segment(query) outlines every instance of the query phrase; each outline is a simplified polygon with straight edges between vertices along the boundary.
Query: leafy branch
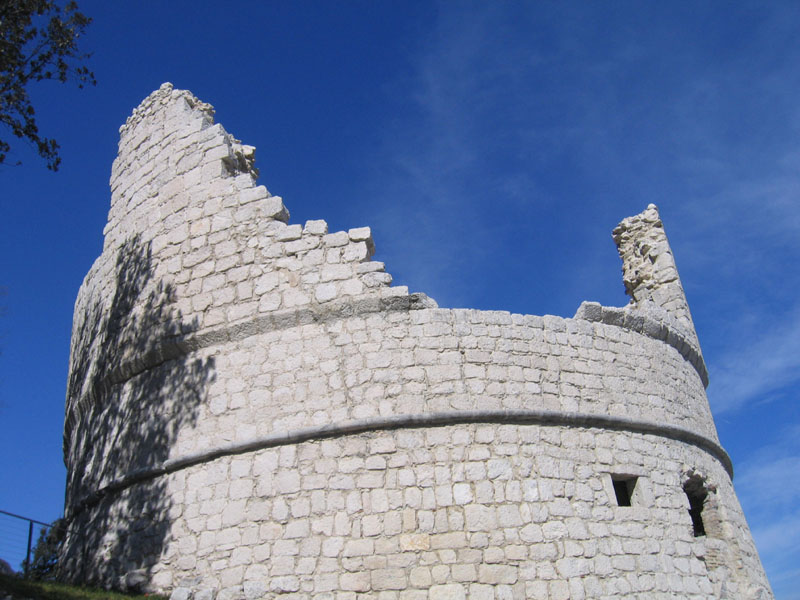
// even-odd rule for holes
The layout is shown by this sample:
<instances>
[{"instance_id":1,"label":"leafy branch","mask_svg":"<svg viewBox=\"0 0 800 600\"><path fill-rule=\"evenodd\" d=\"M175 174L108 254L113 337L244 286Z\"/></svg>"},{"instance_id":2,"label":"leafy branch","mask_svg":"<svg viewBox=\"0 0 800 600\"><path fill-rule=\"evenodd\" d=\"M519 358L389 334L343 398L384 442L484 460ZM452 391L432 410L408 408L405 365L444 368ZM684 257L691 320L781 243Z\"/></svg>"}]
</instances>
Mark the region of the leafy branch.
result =
<instances>
[{"instance_id":1,"label":"leafy branch","mask_svg":"<svg viewBox=\"0 0 800 600\"><path fill-rule=\"evenodd\" d=\"M97 84L94 75L83 62L91 55L79 52L78 40L92 20L80 12L74 0L69 1L63 8L51 0L1 0L0 5L0 124L10 130L14 137L32 142L50 170L57 171L61 161L56 140L40 135L35 119L35 112L27 88L31 82L54 80L64 83L72 79L80 87ZM0 164L4 163L12 146L6 139L0 137Z\"/></svg>"}]
</instances>

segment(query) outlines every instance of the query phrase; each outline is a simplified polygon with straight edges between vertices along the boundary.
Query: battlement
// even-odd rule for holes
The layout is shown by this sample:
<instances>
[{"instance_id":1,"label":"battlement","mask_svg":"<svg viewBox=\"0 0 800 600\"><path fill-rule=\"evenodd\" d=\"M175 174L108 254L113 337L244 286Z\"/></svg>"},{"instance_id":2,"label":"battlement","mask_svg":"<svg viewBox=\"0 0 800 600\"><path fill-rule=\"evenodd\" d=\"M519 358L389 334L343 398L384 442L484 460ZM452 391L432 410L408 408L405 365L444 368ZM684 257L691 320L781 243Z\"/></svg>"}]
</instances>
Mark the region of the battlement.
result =
<instances>
[{"instance_id":1,"label":"battlement","mask_svg":"<svg viewBox=\"0 0 800 600\"><path fill-rule=\"evenodd\" d=\"M120 153L112 168L110 209L104 248L83 283L76 302L65 417L64 450L68 473L66 512L71 524L62 562L71 578L129 589L173 591L176 598L479 598L667 596L698 598L731 593L738 598L770 593L732 486L732 464L719 442L705 394L707 372L669 245L654 205L614 229L631 304L621 309L584 302L573 318L440 308L426 295L395 286L383 263L372 260L375 248L368 226L331 233L323 220L291 225L284 202L256 183L255 152L213 122L213 108L166 83L142 102L120 131ZM709 524L701 540L690 507Z\"/></svg>"}]
</instances>

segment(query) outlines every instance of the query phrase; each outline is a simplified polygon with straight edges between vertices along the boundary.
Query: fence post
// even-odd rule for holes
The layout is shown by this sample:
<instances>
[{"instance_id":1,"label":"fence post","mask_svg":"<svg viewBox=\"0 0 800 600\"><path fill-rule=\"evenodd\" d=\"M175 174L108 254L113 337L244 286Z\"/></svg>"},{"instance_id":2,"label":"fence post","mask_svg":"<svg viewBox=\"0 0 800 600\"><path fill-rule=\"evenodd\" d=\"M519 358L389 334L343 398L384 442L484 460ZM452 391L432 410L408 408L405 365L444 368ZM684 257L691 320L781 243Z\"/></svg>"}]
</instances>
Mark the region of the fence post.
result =
<instances>
[{"instance_id":1,"label":"fence post","mask_svg":"<svg viewBox=\"0 0 800 600\"><path fill-rule=\"evenodd\" d=\"M24 573L24 577L27 579L29 575L30 565L30 556L34 524L32 520L29 521L29 526L27 544L27 549L25 565Z\"/></svg>"},{"instance_id":2,"label":"fence post","mask_svg":"<svg viewBox=\"0 0 800 600\"><path fill-rule=\"evenodd\" d=\"M28 578L30 572L31 558L31 551L33 539L34 524L37 524L49 529L53 527L53 524L32 519L0 509L0 514L25 521L29 522L27 541L26 559L23 563L23 574L25 578ZM4 0L0 0L1 3Z\"/></svg>"}]
</instances>

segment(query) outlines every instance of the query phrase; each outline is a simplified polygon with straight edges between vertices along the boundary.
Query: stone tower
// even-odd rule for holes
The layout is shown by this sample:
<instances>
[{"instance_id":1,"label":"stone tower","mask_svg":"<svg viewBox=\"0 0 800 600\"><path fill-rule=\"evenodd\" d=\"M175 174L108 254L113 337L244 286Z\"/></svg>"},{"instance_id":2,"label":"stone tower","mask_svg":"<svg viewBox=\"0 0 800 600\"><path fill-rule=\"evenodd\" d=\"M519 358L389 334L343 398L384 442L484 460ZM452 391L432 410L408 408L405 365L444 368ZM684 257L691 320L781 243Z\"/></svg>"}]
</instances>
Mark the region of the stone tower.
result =
<instances>
[{"instance_id":1,"label":"stone tower","mask_svg":"<svg viewBox=\"0 0 800 600\"><path fill-rule=\"evenodd\" d=\"M299 598L410 600L541 598L772 598L770 589L732 485L731 462L719 443L705 393L707 373L675 264L655 205L621 223L614 232L631 303L622 309L584 302L573 318L443 309L425 296L393 286L381 262L370 261L374 247L368 227L330 233L322 220L290 225L282 200L255 183L254 151L213 122L212 107L166 83L142 102L120 131L119 155L111 172L112 195L104 248L80 289L75 309L64 433L64 453L68 471L66 515L71 525L61 562L64 577L117 587L169 592L180 599Z\"/></svg>"}]
</instances>

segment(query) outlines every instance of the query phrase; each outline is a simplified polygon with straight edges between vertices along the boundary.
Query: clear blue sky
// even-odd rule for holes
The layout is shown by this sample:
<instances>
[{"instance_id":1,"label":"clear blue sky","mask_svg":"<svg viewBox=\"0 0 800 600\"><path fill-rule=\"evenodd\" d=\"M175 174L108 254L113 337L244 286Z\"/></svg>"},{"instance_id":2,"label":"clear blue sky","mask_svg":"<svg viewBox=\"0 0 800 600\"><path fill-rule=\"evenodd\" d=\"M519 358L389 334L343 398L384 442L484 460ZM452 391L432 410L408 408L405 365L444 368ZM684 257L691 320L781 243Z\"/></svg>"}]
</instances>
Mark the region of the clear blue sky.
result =
<instances>
[{"instance_id":1,"label":"clear blue sky","mask_svg":"<svg viewBox=\"0 0 800 600\"><path fill-rule=\"evenodd\" d=\"M80 282L100 251L109 200L108 179L121 125L134 107L165 80L216 106L218 122L246 144L256 145L262 185L283 198L295 222L324 217L332 230L371 225L378 255L399 284L432 295L440 305L572 316L582 300L625 305L619 260L609 233L618 221L656 202L666 225L711 374L709 395L722 441L735 462L736 487L778 598L800 598L800 408L800 36L800 4L793 2L545 2L508 3L351 1L345 2L116 2L80 0L80 7L95 20L82 42L99 83L92 90L44 82L32 88L41 131L62 143L61 171L50 174L29 147L17 143L9 165L0 167L0 285L6 286L0 336L0 508L48 521L61 515L65 474L60 449L72 308Z\"/></svg>"}]
</instances>

